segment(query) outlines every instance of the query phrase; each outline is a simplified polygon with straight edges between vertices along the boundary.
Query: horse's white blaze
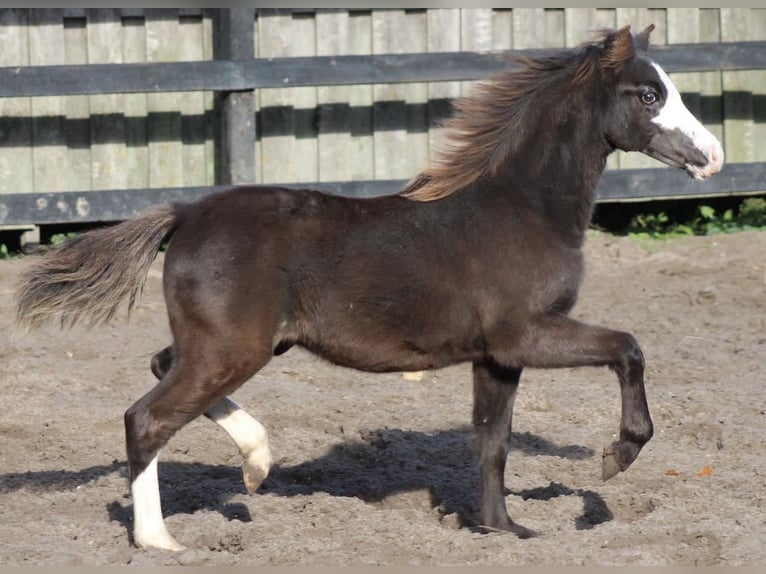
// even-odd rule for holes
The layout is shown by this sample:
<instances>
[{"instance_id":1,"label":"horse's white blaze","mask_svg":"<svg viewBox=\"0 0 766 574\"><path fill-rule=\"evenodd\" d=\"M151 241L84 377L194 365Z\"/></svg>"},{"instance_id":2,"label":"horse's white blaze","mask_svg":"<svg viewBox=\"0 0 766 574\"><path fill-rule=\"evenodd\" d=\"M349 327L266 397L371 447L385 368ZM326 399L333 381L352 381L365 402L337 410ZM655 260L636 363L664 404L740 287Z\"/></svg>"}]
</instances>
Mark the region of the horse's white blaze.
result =
<instances>
[{"instance_id":1,"label":"horse's white blaze","mask_svg":"<svg viewBox=\"0 0 766 574\"><path fill-rule=\"evenodd\" d=\"M226 396L206 413L212 420L222 427L236 444L245 460L244 471L244 479L249 492L253 492L268 473L272 463L272 459L268 443L268 436L265 427L246 412L233 401Z\"/></svg>"},{"instance_id":2,"label":"horse's white blaze","mask_svg":"<svg viewBox=\"0 0 766 574\"><path fill-rule=\"evenodd\" d=\"M143 547L155 547L175 551L183 550L185 548L171 536L164 522L162 514L158 480L157 465L158 458L156 455L149 464L131 483L131 491L134 508L134 538L137 545Z\"/></svg>"},{"instance_id":3,"label":"horse's white blaze","mask_svg":"<svg viewBox=\"0 0 766 574\"><path fill-rule=\"evenodd\" d=\"M656 117L650 120L664 129L671 130L677 129L689 137L694 144L709 160L708 165L700 167L696 166L687 166L690 172L698 179L706 178L720 171L723 164L724 156L722 147L718 139L709 131L700 122L684 105L679 92L669 77L659 65L652 63L656 70L667 91L667 95L665 103Z\"/></svg>"}]
</instances>

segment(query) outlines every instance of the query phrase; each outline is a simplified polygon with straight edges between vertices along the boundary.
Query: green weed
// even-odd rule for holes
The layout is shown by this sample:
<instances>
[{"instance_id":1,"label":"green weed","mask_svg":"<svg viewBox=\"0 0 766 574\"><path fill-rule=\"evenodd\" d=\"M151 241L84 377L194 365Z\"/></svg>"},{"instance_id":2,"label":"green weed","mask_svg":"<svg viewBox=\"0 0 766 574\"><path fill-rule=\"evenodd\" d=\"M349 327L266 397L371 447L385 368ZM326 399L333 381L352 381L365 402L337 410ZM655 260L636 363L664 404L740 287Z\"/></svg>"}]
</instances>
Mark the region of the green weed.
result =
<instances>
[{"instance_id":1,"label":"green weed","mask_svg":"<svg viewBox=\"0 0 766 574\"><path fill-rule=\"evenodd\" d=\"M674 221L664 212L640 214L632 218L627 230L627 234L638 239L654 239L661 240L685 236L700 235L704 236L725 233L730 233L766 227L766 198L745 198L737 210L729 209L719 212L709 205L698 205L694 216L689 221Z\"/></svg>"},{"instance_id":2,"label":"green weed","mask_svg":"<svg viewBox=\"0 0 766 574\"><path fill-rule=\"evenodd\" d=\"M77 235L77 232L70 232L66 233L60 233L52 235L50 240L51 244L56 245L60 244L69 239Z\"/></svg>"}]
</instances>

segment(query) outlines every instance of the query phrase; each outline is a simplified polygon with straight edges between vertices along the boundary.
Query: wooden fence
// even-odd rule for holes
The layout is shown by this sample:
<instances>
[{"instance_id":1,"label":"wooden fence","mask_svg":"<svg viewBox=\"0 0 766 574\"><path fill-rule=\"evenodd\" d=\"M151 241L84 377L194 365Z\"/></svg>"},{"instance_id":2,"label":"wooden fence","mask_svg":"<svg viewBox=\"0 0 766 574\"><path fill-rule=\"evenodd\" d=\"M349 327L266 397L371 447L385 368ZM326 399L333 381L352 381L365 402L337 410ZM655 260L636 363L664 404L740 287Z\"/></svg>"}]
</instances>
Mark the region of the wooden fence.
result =
<instances>
[{"instance_id":1,"label":"wooden fence","mask_svg":"<svg viewBox=\"0 0 766 574\"><path fill-rule=\"evenodd\" d=\"M148 205L169 200L191 200L231 183L279 183L318 187L344 195L367 196L393 192L423 167L439 134L437 122L449 110L449 100L466 93L472 82L507 66L507 50L540 50L577 45L595 28L655 24L653 57L669 71L691 108L724 142L728 165L720 175L701 184L638 154L614 154L599 187L599 201L763 192L766 187L766 135L766 9L486 9L407 10L177 9L0 9L0 197L0 226L118 220L130 217Z\"/></svg>"}]
</instances>

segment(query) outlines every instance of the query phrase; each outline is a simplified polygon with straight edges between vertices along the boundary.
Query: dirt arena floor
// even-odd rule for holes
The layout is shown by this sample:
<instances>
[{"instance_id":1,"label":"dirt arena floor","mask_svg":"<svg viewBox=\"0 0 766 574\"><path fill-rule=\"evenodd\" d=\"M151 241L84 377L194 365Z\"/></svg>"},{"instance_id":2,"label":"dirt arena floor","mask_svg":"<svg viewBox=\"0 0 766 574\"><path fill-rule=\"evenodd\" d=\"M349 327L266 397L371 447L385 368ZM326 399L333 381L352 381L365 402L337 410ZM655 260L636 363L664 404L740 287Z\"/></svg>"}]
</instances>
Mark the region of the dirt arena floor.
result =
<instances>
[{"instance_id":1,"label":"dirt arena floor","mask_svg":"<svg viewBox=\"0 0 766 574\"><path fill-rule=\"evenodd\" d=\"M629 471L605 483L600 480L601 450L619 431L619 390L614 374L604 368L525 372L516 405L513 447L506 475L507 504L514 519L540 533L530 540L476 531L477 471L471 451L471 378L468 364L427 373L419 380L409 380L400 373L373 375L333 367L296 348L274 360L233 396L268 429L276 465L256 495L248 496L241 480L239 453L222 430L202 417L181 430L163 452L159 468L164 509L170 531L190 549L179 553L134 548L131 543L132 504L129 496L122 421L124 410L152 386L149 357L170 342L160 287L162 256L155 262L141 304L129 319L91 330L60 331L53 326L27 335L13 332L13 288L24 261L0 262L0 565L499 565L756 565L766 563L766 231L648 243L591 232L587 245L588 273L574 317L635 333L647 359L647 390L656 433Z\"/></svg>"}]
</instances>

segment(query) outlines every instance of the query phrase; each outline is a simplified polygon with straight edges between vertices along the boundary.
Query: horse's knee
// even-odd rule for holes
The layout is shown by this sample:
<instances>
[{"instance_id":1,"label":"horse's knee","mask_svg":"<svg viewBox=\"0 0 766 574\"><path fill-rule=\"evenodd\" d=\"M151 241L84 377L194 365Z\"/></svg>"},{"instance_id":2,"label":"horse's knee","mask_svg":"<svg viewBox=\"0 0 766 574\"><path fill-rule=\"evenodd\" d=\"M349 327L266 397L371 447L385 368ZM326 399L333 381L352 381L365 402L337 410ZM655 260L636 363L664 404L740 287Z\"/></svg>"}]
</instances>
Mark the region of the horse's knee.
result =
<instances>
[{"instance_id":1,"label":"horse's knee","mask_svg":"<svg viewBox=\"0 0 766 574\"><path fill-rule=\"evenodd\" d=\"M637 367L643 370L645 366L645 360L643 352L640 345L637 340L632 334L626 333L625 350L628 361L631 366Z\"/></svg>"},{"instance_id":2,"label":"horse's knee","mask_svg":"<svg viewBox=\"0 0 766 574\"><path fill-rule=\"evenodd\" d=\"M619 374L626 375L631 372L636 373L643 373L645 366L645 360L643 352L640 345L637 340L632 334L626 332L622 332L617 334L615 341L616 347L614 351L615 355L613 367Z\"/></svg>"}]
</instances>

